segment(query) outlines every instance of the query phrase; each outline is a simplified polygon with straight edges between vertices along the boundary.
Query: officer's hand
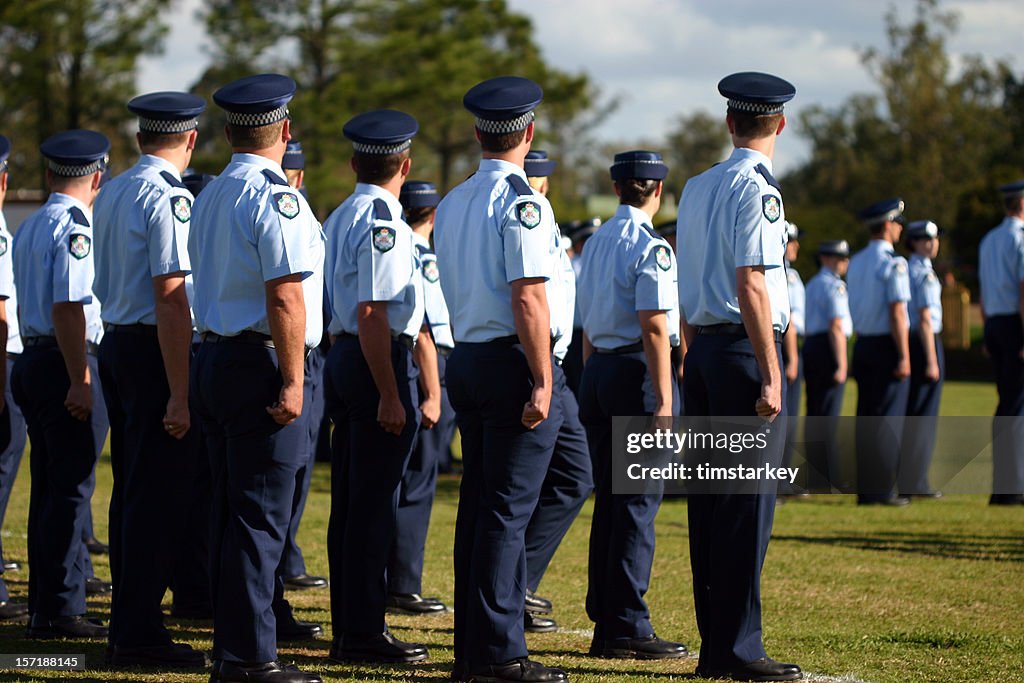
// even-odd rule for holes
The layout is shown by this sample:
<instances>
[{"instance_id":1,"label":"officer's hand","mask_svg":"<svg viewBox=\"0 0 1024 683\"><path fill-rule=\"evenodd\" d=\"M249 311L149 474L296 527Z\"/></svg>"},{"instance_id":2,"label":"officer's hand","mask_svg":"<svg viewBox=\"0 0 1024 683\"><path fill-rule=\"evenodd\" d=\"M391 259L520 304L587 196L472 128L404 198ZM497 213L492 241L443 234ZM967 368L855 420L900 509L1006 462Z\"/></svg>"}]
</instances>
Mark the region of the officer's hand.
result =
<instances>
[{"instance_id":1,"label":"officer's hand","mask_svg":"<svg viewBox=\"0 0 1024 683\"><path fill-rule=\"evenodd\" d=\"M786 365L785 370L785 374L787 383L791 384L797 380L799 369L799 365L795 362Z\"/></svg>"},{"instance_id":2,"label":"officer's hand","mask_svg":"<svg viewBox=\"0 0 1024 683\"><path fill-rule=\"evenodd\" d=\"M303 386L301 382L293 385L283 385L280 391L278 402L266 409L277 424L286 425L291 424L301 415L303 404Z\"/></svg>"},{"instance_id":3,"label":"officer's hand","mask_svg":"<svg viewBox=\"0 0 1024 683\"><path fill-rule=\"evenodd\" d=\"M81 421L87 421L91 415L92 405L92 393L90 383L76 383L71 385L68 391L64 405L70 414L77 419Z\"/></svg>"},{"instance_id":4,"label":"officer's hand","mask_svg":"<svg viewBox=\"0 0 1024 683\"><path fill-rule=\"evenodd\" d=\"M899 359L898 363L893 373L894 377L900 380L905 379L910 376L911 371L909 358L904 357Z\"/></svg>"},{"instance_id":5,"label":"officer's hand","mask_svg":"<svg viewBox=\"0 0 1024 683\"><path fill-rule=\"evenodd\" d=\"M439 397L425 399L420 406L421 416L422 414L421 423L424 428L429 429L433 428L437 423L440 417L441 409L441 402Z\"/></svg>"},{"instance_id":6,"label":"officer's hand","mask_svg":"<svg viewBox=\"0 0 1024 683\"><path fill-rule=\"evenodd\" d=\"M672 424L674 418L671 405L666 406L660 406L654 411L652 419L652 428L658 430L665 430L672 429Z\"/></svg>"},{"instance_id":7,"label":"officer's hand","mask_svg":"<svg viewBox=\"0 0 1024 683\"><path fill-rule=\"evenodd\" d=\"M926 380L933 383L938 382L939 378L939 368L937 362L926 365L924 376Z\"/></svg>"},{"instance_id":8,"label":"officer's hand","mask_svg":"<svg viewBox=\"0 0 1024 683\"><path fill-rule=\"evenodd\" d=\"M547 419L550 407L551 393L550 388L534 387L531 398L524 406L521 421L523 425L529 429L533 429L546 419Z\"/></svg>"},{"instance_id":9,"label":"officer's hand","mask_svg":"<svg viewBox=\"0 0 1024 683\"><path fill-rule=\"evenodd\" d=\"M165 414L163 418L163 425L166 432L171 436L177 439L181 439L186 435L190 428L190 415L187 400L184 401L177 397L171 396L167 404Z\"/></svg>"},{"instance_id":10,"label":"officer's hand","mask_svg":"<svg viewBox=\"0 0 1024 683\"><path fill-rule=\"evenodd\" d=\"M782 406L781 395L781 380L776 380L771 382L762 383L761 397L757 401L755 405L756 414L771 422L781 411Z\"/></svg>"},{"instance_id":11,"label":"officer's hand","mask_svg":"<svg viewBox=\"0 0 1024 683\"><path fill-rule=\"evenodd\" d=\"M833 375L833 382L837 385L845 383L847 379L847 371L844 367L836 370Z\"/></svg>"},{"instance_id":12,"label":"officer's hand","mask_svg":"<svg viewBox=\"0 0 1024 683\"><path fill-rule=\"evenodd\" d=\"M386 398L382 396L379 403L377 420L379 424L386 432L397 435L401 435L406 423L406 413L405 408L398 397Z\"/></svg>"}]
</instances>

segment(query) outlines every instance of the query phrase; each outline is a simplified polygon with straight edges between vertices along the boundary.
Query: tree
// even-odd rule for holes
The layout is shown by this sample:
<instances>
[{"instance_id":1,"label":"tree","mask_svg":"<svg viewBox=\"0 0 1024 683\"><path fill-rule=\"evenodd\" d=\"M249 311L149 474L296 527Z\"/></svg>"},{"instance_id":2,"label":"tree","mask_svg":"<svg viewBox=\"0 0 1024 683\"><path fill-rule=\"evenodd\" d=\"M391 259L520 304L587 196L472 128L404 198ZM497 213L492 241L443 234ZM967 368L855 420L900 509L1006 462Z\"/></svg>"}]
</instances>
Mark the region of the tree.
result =
<instances>
[{"instance_id":1,"label":"tree","mask_svg":"<svg viewBox=\"0 0 1024 683\"><path fill-rule=\"evenodd\" d=\"M692 114L678 117L675 127L667 134L665 158L670 171L666 181L666 188L679 196L687 180L722 160L730 143L730 137L724 122L724 116L714 116L704 111L699 111Z\"/></svg>"}]
</instances>

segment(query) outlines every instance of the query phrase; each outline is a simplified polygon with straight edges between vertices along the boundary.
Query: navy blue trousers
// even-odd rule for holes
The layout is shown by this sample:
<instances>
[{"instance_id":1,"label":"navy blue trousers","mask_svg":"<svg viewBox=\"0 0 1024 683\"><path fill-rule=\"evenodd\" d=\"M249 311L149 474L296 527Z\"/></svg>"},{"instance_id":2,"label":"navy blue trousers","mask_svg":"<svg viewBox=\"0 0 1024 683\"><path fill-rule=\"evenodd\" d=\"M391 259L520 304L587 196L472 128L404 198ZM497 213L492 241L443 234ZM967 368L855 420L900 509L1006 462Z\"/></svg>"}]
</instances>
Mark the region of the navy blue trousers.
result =
<instances>
[{"instance_id":1,"label":"navy blue trousers","mask_svg":"<svg viewBox=\"0 0 1024 683\"><path fill-rule=\"evenodd\" d=\"M5 407L0 419L9 423L10 440L7 446L0 455L0 527L2 527L8 505L27 441L27 430L24 417L12 394L10 380L4 387ZM0 603L9 600L6 583L0 578ZM6 361L8 379L12 374L13 360L9 357ZM5 559L1 540L0 542L0 564ZM3 573L2 563L0 565L0 577Z\"/></svg>"},{"instance_id":2,"label":"navy blue trousers","mask_svg":"<svg viewBox=\"0 0 1024 683\"><path fill-rule=\"evenodd\" d=\"M783 454L782 467L791 467L796 453L796 440L798 433L798 424L802 394L802 385L804 381L804 365L798 350L796 361L798 368L797 378L792 382L786 382L786 412L788 422L786 436L786 442ZM787 482L782 482L780 486L780 493L790 493L793 487Z\"/></svg>"},{"instance_id":3,"label":"navy blue trousers","mask_svg":"<svg viewBox=\"0 0 1024 683\"><path fill-rule=\"evenodd\" d=\"M716 670L751 662L766 656L762 640L760 578L773 524L776 497L774 493L758 494L701 494L689 496L687 500L696 619L701 638L699 667ZM684 399L688 416L752 416L761 391L761 375L749 339L741 337L697 335L685 356ZM783 394L783 410L774 423L784 426L786 398ZM782 453L765 453L777 465ZM776 344L776 350L781 368L781 344Z\"/></svg>"},{"instance_id":4,"label":"navy blue trousers","mask_svg":"<svg viewBox=\"0 0 1024 683\"><path fill-rule=\"evenodd\" d=\"M441 393L441 417L432 429L426 429L421 426L401 484L397 511L395 540L388 564L387 575L389 593L402 594L422 593L422 576L426 541L432 507L435 495L437 475L442 463L450 459L450 450L455 428L455 416L448 399L445 385L442 380ZM438 369L442 379L445 373L446 357L438 353Z\"/></svg>"},{"instance_id":5,"label":"navy blue trousers","mask_svg":"<svg viewBox=\"0 0 1024 683\"><path fill-rule=\"evenodd\" d=\"M31 495L28 530L29 612L41 619L85 614L85 582L91 567L86 565L89 556L82 541L91 488L89 484L97 458L92 423L75 419L64 406L70 382L60 350L55 345L46 347L30 347L15 361L11 378L13 396L23 411L32 445L30 457Z\"/></svg>"},{"instance_id":6,"label":"navy blue trousers","mask_svg":"<svg viewBox=\"0 0 1024 683\"><path fill-rule=\"evenodd\" d=\"M806 457L809 468L808 477L808 487L817 490L833 484L839 488L843 487L840 449L837 438L838 422L842 407L845 382L837 385L833 378L838 365L827 333L820 333L806 337L802 351L802 355L806 393L806 414L808 418L806 438Z\"/></svg>"},{"instance_id":7,"label":"navy blue trousers","mask_svg":"<svg viewBox=\"0 0 1024 683\"><path fill-rule=\"evenodd\" d=\"M993 425L993 493L1002 494L1024 494L1024 426L1019 418L1024 417L1024 361L1021 357L1024 341L1020 315L1006 315L986 317L984 332L985 344L993 363L999 400Z\"/></svg>"},{"instance_id":8,"label":"navy blue trousers","mask_svg":"<svg viewBox=\"0 0 1024 683\"><path fill-rule=\"evenodd\" d=\"M562 417L559 396L553 392L548 418L531 430L521 424L522 411L532 392L532 376L521 346L497 341L482 343L459 343L449 358L446 373L449 397L456 414L461 436L464 470L461 484L454 545L455 661L472 669L527 656L524 627L524 604L527 582L525 541L526 529L537 504L552 455Z\"/></svg>"},{"instance_id":9,"label":"navy blue trousers","mask_svg":"<svg viewBox=\"0 0 1024 683\"><path fill-rule=\"evenodd\" d=\"M580 385L580 417L586 429L593 469L595 499L589 546L586 611L594 625L594 641L622 638L641 638L653 633L648 606L644 599L649 586L655 550L655 519L662 497L661 492L646 494L613 494L613 457L612 420L614 416L651 415L655 405L644 353L616 354L593 353L586 363ZM678 414L677 384L673 382L673 402Z\"/></svg>"},{"instance_id":10,"label":"navy blue trousers","mask_svg":"<svg viewBox=\"0 0 1024 683\"><path fill-rule=\"evenodd\" d=\"M580 409L575 395L567 386L567 378L559 364L552 365L554 393L558 394L562 412L562 417L549 467L543 483L538 503L526 531L527 589L536 591L559 545L594 488L593 469L585 430L580 420Z\"/></svg>"},{"instance_id":11,"label":"navy blue trousers","mask_svg":"<svg viewBox=\"0 0 1024 683\"><path fill-rule=\"evenodd\" d=\"M859 501L868 502L888 499L895 496L899 466L903 428L910 384L908 379L898 380L893 376L898 357L895 343L890 334L858 337L853 352L852 373L858 384L857 417L873 419L858 419L856 431L857 487Z\"/></svg>"},{"instance_id":12,"label":"navy blue trousers","mask_svg":"<svg viewBox=\"0 0 1024 683\"><path fill-rule=\"evenodd\" d=\"M932 489L929 483L928 473L935 445L940 403L945 373L944 351L940 334L933 335L939 370L939 379L935 383L924 378L925 364L924 347L918 331L911 331L909 341L911 369L906 415L909 419L905 421L902 439L902 452L898 477L898 492L904 495L929 493Z\"/></svg>"},{"instance_id":13,"label":"navy blue trousers","mask_svg":"<svg viewBox=\"0 0 1024 683\"><path fill-rule=\"evenodd\" d=\"M391 341L391 360L401 401L406 411L406 425L400 435L389 434L378 423L379 394L356 335L341 335L331 349L327 358L328 388L337 395L327 403L336 411L332 417L348 442L332 459L332 500L328 536L328 550L332 620L335 640L346 635L363 636L384 633L387 586L387 567L394 541L400 484L411 454L420 419L417 382L418 373L409 350L397 341Z\"/></svg>"},{"instance_id":14,"label":"navy blue trousers","mask_svg":"<svg viewBox=\"0 0 1024 683\"><path fill-rule=\"evenodd\" d=\"M121 647L169 644L171 637L163 623L161 600L170 584L176 556L181 552L186 529L181 509L189 509L196 491L189 486L199 459L197 419L181 441L168 435L162 423L170 393L159 343L153 327L153 335L134 331L107 331L100 348L99 366L111 429L111 462L114 480L109 513L110 560L113 589L109 642Z\"/></svg>"},{"instance_id":15,"label":"navy blue trousers","mask_svg":"<svg viewBox=\"0 0 1024 683\"><path fill-rule=\"evenodd\" d=\"M277 659L275 606L283 599L283 584L278 574L292 511L296 474L305 459L306 424L305 413L288 427L277 424L265 410L278 400L282 383L275 350L261 346L232 341L202 342L191 370L191 401L200 418L209 456L212 481L210 577L214 616L214 659L244 662L264 662Z\"/></svg>"}]
</instances>

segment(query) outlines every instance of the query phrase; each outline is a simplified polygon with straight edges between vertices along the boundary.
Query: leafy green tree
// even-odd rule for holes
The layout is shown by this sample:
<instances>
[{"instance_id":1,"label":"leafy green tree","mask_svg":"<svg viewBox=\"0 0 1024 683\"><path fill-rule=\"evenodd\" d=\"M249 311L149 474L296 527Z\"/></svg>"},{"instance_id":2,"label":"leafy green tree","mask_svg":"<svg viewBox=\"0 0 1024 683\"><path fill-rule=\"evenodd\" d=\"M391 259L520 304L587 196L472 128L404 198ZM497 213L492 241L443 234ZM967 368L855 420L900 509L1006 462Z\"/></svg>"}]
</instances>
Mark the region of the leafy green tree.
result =
<instances>
[{"instance_id":1,"label":"leafy green tree","mask_svg":"<svg viewBox=\"0 0 1024 683\"><path fill-rule=\"evenodd\" d=\"M730 143L730 137L724 122L724 115L715 116L705 111L698 111L692 114L683 115L678 118L674 127L668 134L665 144L665 158L669 168L669 174L666 180L666 189L679 196L687 180L705 170L725 157Z\"/></svg>"}]
</instances>

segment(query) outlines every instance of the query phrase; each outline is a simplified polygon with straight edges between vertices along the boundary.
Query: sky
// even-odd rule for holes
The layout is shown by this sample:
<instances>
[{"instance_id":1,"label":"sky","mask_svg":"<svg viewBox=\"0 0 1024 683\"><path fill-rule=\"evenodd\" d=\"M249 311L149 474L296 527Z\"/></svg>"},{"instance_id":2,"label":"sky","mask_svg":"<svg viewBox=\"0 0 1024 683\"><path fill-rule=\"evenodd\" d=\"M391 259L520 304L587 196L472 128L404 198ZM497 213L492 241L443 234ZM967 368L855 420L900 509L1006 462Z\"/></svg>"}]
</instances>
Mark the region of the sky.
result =
<instances>
[{"instance_id":1,"label":"sky","mask_svg":"<svg viewBox=\"0 0 1024 683\"><path fill-rule=\"evenodd\" d=\"M620 106L597 131L598 138L609 141L657 140L666 134L679 116L701 110L724 114L724 103L715 86L722 76L738 71L764 71L784 77L797 87L797 95L786 111L791 118L807 105L837 106L851 94L876 91L859 57L864 47L884 48L885 13L894 6L904 24L913 17L914 0L786 0L771 2L748 0L507 0L512 9L532 18L536 41L550 64L570 72L586 72L605 94L620 98ZM1024 69L1024 59L1015 56L1024 38L1024 3L1019 0L947 0L941 6L960 13L960 27L948 46L952 56L977 54L991 60L1005 59L1018 71ZM171 28L162 55L142 60L138 82L140 92L186 88L197 79L208 61L201 21L195 17L202 0L177 0L168 22ZM807 143L791 129L781 136L776 150L776 171L785 172L808 155Z\"/></svg>"}]
</instances>

